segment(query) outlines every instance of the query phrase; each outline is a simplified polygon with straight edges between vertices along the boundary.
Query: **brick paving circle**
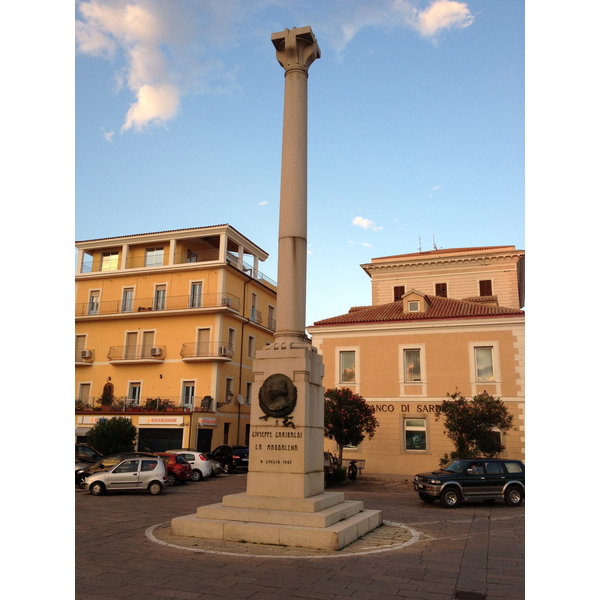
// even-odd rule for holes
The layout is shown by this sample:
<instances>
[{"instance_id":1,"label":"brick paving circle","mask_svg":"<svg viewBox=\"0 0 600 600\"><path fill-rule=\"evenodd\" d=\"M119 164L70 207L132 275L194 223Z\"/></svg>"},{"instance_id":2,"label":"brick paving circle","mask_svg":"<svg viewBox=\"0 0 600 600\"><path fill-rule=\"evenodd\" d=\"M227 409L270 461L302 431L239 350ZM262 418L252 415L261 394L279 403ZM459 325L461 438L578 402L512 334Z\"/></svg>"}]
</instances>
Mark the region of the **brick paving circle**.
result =
<instances>
[{"instance_id":1,"label":"brick paving circle","mask_svg":"<svg viewBox=\"0 0 600 600\"><path fill-rule=\"evenodd\" d=\"M411 545L419 540L419 533L414 529L400 523L384 521L383 525L351 544L338 551L334 551L280 546L264 544L241 543L219 540L208 540L199 538L175 536L171 535L170 522L163 523L149 527L145 533L147 538L151 541L165 546L194 552L235 556L270 558L331 558L379 553L399 550Z\"/></svg>"}]
</instances>

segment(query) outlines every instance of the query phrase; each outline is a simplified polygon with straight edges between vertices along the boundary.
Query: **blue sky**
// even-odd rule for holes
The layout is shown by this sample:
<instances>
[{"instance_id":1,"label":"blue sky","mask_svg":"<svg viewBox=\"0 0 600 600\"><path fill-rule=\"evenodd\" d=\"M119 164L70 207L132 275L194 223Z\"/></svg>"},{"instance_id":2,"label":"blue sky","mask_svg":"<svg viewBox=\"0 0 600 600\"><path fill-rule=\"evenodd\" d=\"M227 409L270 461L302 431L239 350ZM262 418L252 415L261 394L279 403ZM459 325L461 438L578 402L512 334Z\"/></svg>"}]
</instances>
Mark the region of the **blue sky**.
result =
<instances>
[{"instance_id":1,"label":"blue sky","mask_svg":"<svg viewBox=\"0 0 600 600\"><path fill-rule=\"evenodd\" d=\"M359 266L375 257L439 248L512 244L524 249L524 4L494 0L420 2L416 0L213 1L85 0L76 3L76 240L229 223L270 253L261 270L277 278L277 242L284 71L276 61L270 35L289 27L311 25L323 54L309 69L308 271L307 324L371 302L369 278Z\"/></svg>"}]
</instances>

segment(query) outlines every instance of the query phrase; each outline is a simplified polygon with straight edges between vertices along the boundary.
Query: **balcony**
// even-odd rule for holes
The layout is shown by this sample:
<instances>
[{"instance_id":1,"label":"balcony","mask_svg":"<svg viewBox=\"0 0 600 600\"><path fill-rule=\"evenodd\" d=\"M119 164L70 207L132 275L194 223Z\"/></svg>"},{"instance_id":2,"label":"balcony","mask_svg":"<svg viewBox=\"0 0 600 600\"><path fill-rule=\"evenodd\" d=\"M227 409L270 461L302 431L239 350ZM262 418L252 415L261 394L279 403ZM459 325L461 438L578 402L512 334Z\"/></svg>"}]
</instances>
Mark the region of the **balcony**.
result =
<instances>
[{"instance_id":1,"label":"balcony","mask_svg":"<svg viewBox=\"0 0 600 600\"><path fill-rule=\"evenodd\" d=\"M107 356L111 364L123 364L158 363L163 362L166 357L166 346L129 345L131 346L111 346Z\"/></svg>"},{"instance_id":2,"label":"balcony","mask_svg":"<svg viewBox=\"0 0 600 600\"><path fill-rule=\"evenodd\" d=\"M240 305L240 298L228 293L215 293L211 294L204 294L199 298L191 295L142 298L138 298L131 300L96 301L76 304L76 317L86 316L127 315L142 313L152 313L168 311L194 311L219 308L232 309L239 313Z\"/></svg>"},{"instance_id":3,"label":"balcony","mask_svg":"<svg viewBox=\"0 0 600 600\"><path fill-rule=\"evenodd\" d=\"M208 360L216 360L231 361L234 354L233 348L231 344L227 342L216 341L218 342L192 342L183 344L181 349L180 354L184 362L198 362Z\"/></svg>"},{"instance_id":4,"label":"balcony","mask_svg":"<svg viewBox=\"0 0 600 600\"><path fill-rule=\"evenodd\" d=\"M209 396L204 397L192 396L191 397L149 398L142 400L127 398L116 398L109 406L102 406L100 397L95 397L75 400L75 412L129 413L161 413L165 412L186 413L197 412L206 413L215 412L215 401Z\"/></svg>"}]
</instances>

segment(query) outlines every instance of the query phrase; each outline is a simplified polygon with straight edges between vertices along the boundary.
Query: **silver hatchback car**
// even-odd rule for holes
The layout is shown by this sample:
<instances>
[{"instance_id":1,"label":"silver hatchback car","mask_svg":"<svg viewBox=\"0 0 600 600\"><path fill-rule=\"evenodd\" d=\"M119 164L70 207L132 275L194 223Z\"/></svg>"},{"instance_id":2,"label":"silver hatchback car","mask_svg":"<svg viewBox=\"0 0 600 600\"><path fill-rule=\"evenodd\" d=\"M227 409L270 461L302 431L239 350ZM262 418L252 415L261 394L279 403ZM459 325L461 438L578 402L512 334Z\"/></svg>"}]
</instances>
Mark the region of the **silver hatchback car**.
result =
<instances>
[{"instance_id":1,"label":"silver hatchback car","mask_svg":"<svg viewBox=\"0 0 600 600\"><path fill-rule=\"evenodd\" d=\"M94 495L101 495L107 491L122 490L134 490L147 491L154 495L159 494L167 484L167 471L164 463L160 458L140 457L126 459L108 470L89 475L84 483L84 488Z\"/></svg>"}]
</instances>

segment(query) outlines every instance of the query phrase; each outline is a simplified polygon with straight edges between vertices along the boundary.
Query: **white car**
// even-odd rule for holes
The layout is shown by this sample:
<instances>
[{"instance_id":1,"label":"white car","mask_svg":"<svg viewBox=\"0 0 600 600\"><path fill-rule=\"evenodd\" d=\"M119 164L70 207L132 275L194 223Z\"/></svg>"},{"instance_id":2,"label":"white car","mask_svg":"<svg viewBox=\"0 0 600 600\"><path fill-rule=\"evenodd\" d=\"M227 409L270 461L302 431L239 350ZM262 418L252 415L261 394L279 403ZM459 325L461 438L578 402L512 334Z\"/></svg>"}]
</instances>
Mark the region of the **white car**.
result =
<instances>
[{"instance_id":1,"label":"white car","mask_svg":"<svg viewBox=\"0 0 600 600\"><path fill-rule=\"evenodd\" d=\"M170 449L169 452L177 453L183 456L192 467L192 481L199 481L205 477L213 477L222 470L219 463L208 458L206 454L195 450L185 449Z\"/></svg>"},{"instance_id":2,"label":"white car","mask_svg":"<svg viewBox=\"0 0 600 600\"><path fill-rule=\"evenodd\" d=\"M167 484L167 470L163 461L160 457L139 457L137 458L127 458L108 470L90 474L83 483L84 489L89 490L92 495L101 495L107 491L126 490L132 490L147 491L154 495L159 494Z\"/></svg>"}]
</instances>

